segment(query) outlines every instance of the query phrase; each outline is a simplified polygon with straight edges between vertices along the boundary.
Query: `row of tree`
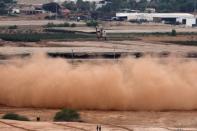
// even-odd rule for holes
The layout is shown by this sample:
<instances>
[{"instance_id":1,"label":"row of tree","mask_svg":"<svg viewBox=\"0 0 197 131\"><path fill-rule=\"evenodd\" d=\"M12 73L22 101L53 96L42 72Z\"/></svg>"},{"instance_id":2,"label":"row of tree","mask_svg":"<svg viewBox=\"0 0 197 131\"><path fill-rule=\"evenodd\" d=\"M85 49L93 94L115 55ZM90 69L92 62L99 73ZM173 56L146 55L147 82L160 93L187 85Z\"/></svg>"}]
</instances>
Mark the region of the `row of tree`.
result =
<instances>
[{"instance_id":1,"label":"row of tree","mask_svg":"<svg viewBox=\"0 0 197 131\"><path fill-rule=\"evenodd\" d=\"M72 2L67 2L66 0L63 4L63 6L70 10L75 11L81 12L82 11L95 11L96 9L96 3L94 2L90 2L81 0L77 0L77 2L76 3Z\"/></svg>"},{"instance_id":2,"label":"row of tree","mask_svg":"<svg viewBox=\"0 0 197 131\"><path fill-rule=\"evenodd\" d=\"M122 9L128 9L144 11L147 8L155 8L157 12L194 12L195 8L196 6L197 8L197 0L108 0L108 3L102 7L98 9L96 9L96 3L94 2L89 2L81 0L77 0L77 2L76 3L72 2L66 2L66 0L63 4L63 6L70 10L74 12L90 12L94 14L98 13L101 14L111 14L115 12L119 11ZM5 11L10 4L14 3L14 0L0 0L0 14L4 14L7 12ZM54 4L47 4L43 6L45 8L43 9L52 10L53 13L54 12L59 11L60 7L60 6L53 3Z\"/></svg>"},{"instance_id":3,"label":"row of tree","mask_svg":"<svg viewBox=\"0 0 197 131\"><path fill-rule=\"evenodd\" d=\"M197 7L197 0L152 0L152 3L151 1L149 6L155 8L160 12L194 12L196 7Z\"/></svg>"},{"instance_id":4,"label":"row of tree","mask_svg":"<svg viewBox=\"0 0 197 131\"><path fill-rule=\"evenodd\" d=\"M12 0L11 0L0 0L0 15L7 14L7 9L11 3L12 4L16 2Z\"/></svg>"},{"instance_id":5,"label":"row of tree","mask_svg":"<svg viewBox=\"0 0 197 131\"><path fill-rule=\"evenodd\" d=\"M196 6L197 8L197 0L111 0L110 2L98 10L98 11L107 12L113 12L118 11L125 8L130 9L144 11L146 7L147 8L154 8L158 11L156 12L194 12L195 8ZM72 2L65 2L63 5L67 8L73 11L95 11L96 7L95 3L85 2L82 0L78 0L76 3Z\"/></svg>"}]
</instances>

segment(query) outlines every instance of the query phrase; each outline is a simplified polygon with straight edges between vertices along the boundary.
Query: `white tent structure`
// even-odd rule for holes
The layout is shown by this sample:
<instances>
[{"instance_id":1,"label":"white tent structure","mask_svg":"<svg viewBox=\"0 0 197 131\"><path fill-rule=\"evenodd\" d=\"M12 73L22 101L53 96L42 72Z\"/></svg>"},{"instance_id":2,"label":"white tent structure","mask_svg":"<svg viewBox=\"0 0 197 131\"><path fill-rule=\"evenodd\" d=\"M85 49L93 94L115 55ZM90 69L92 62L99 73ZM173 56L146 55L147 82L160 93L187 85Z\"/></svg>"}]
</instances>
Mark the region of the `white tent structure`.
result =
<instances>
[{"instance_id":1,"label":"white tent structure","mask_svg":"<svg viewBox=\"0 0 197 131\"><path fill-rule=\"evenodd\" d=\"M132 20L145 20L151 22L158 21L156 20L165 21L169 21L178 22L186 25L187 26L191 26L195 24L196 24L196 19L194 15L193 14L185 13L116 13L116 17L119 18L123 18L129 20L127 21Z\"/></svg>"}]
</instances>

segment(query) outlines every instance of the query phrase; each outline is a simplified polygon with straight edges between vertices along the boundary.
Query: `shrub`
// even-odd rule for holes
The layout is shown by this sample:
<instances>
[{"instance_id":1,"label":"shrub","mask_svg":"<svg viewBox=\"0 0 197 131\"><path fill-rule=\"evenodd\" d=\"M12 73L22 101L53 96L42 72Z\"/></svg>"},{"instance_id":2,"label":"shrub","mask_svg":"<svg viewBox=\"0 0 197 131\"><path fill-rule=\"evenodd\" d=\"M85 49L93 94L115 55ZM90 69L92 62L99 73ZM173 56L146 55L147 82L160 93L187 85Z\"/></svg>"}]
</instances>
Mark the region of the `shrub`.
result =
<instances>
[{"instance_id":1,"label":"shrub","mask_svg":"<svg viewBox=\"0 0 197 131\"><path fill-rule=\"evenodd\" d=\"M68 109L64 109L59 112L57 112L54 118L54 121L79 121L80 120L80 116L78 112L76 110Z\"/></svg>"},{"instance_id":2,"label":"shrub","mask_svg":"<svg viewBox=\"0 0 197 131\"><path fill-rule=\"evenodd\" d=\"M88 38L94 38L94 35L78 34L67 32L62 32L61 30L53 33L25 33L9 34L4 34L6 33L2 34L0 32L0 39L7 41L15 41L15 42L19 41L28 42L37 42L43 40L65 40L76 39L80 38L78 39L85 38L83 39ZM48 31L51 32L49 31L54 29L45 29L45 31L46 31L50 30Z\"/></svg>"},{"instance_id":3,"label":"shrub","mask_svg":"<svg viewBox=\"0 0 197 131\"><path fill-rule=\"evenodd\" d=\"M48 27L54 27L55 24L53 23L49 23L45 26Z\"/></svg>"},{"instance_id":4,"label":"shrub","mask_svg":"<svg viewBox=\"0 0 197 131\"><path fill-rule=\"evenodd\" d=\"M180 45L193 46L197 46L197 41L193 40L195 41L163 41L166 42Z\"/></svg>"},{"instance_id":5,"label":"shrub","mask_svg":"<svg viewBox=\"0 0 197 131\"><path fill-rule=\"evenodd\" d=\"M37 42L41 40L39 35L31 34L0 34L0 38L3 40L8 41L16 41L31 42Z\"/></svg>"},{"instance_id":6,"label":"shrub","mask_svg":"<svg viewBox=\"0 0 197 131\"><path fill-rule=\"evenodd\" d=\"M91 21L87 21L86 24L87 26L91 26L95 27L98 26L98 22L95 20L89 20Z\"/></svg>"},{"instance_id":7,"label":"shrub","mask_svg":"<svg viewBox=\"0 0 197 131\"><path fill-rule=\"evenodd\" d=\"M176 36L177 34L176 30L174 29L172 29L171 34L171 36Z\"/></svg>"},{"instance_id":8,"label":"shrub","mask_svg":"<svg viewBox=\"0 0 197 131\"><path fill-rule=\"evenodd\" d=\"M70 24L66 22L63 24L59 24L58 28L59 27L69 27L70 25Z\"/></svg>"},{"instance_id":9,"label":"shrub","mask_svg":"<svg viewBox=\"0 0 197 131\"><path fill-rule=\"evenodd\" d=\"M54 15L52 16L45 16L44 19L51 20L55 20L56 18L56 16Z\"/></svg>"},{"instance_id":10,"label":"shrub","mask_svg":"<svg viewBox=\"0 0 197 131\"><path fill-rule=\"evenodd\" d=\"M8 113L6 114L1 118L4 119L14 120L25 121L29 121L29 119L27 117L16 114L12 113Z\"/></svg>"},{"instance_id":11,"label":"shrub","mask_svg":"<svg viewBox=\"0 0 197 131\"><path fill-rule=\"evenodd\" d=\"M48 24L43 27L49 27L47 28L52 27L70 27L70 24L66 22L62 24L60 24L48 23Z\"/></svg>"},{"instance_id":12,"label":"shrub","mask_svg":"<svg viewBox=\"0 0 197 131\"><path fill-rule=\"evenodd\" d=\"M15 25L11 26L9 26L8 29L15 29L19 28Z\"/></svg>"},{"instance_id":13,"label":"shrub","mask_svg":"<svg viewBox=\"0 0 197 131\"><path fill-rule=\"evenodd\" d=\"M76 27L76 25L77 24L73 23L69 26L74 27Z\"/></svg>"}]
</instances>

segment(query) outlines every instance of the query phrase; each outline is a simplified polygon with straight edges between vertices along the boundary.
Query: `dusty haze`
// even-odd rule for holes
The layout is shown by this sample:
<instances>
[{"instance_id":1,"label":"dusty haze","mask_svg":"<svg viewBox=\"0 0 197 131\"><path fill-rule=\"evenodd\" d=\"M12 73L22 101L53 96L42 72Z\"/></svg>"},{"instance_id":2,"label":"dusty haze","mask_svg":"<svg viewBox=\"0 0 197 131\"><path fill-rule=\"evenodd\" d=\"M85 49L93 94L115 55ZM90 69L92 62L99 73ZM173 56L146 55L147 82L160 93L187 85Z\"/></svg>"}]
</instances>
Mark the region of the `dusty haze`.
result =
<instances>
[{"instance_id":1,"label":"dusty haze","mask_svg":"<svg viewBox=\"0 0 197 131\"><path fill-rule=\"evenodd\" d=\"M197 109L197 62L193 61L181 62L174 59L168 59L164 61L149 58L135 59L128 58L116 63L108 63L104 62L99 64L94 64L88 63L84 64L80 64L73 66L63 59L54 59L41 56L34 56L30 59L19 60L14 64L10 64L0 65L0 104L19 107L31 107L54 108L61 108L65 107L79 109L111 110L188 110Z\"/></svg>"}]
</instances>

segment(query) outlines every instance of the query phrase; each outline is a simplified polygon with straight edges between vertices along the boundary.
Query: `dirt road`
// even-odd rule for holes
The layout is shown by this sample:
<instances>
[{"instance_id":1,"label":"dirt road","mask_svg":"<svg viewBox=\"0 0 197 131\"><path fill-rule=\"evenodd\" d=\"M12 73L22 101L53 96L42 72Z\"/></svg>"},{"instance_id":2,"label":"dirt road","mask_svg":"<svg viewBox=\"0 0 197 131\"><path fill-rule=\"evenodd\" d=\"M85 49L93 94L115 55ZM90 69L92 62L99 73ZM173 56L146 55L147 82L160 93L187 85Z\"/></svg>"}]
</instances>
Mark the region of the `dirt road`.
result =
<instances>
[{"instance_id":1,"label":"dirt road","mask_svg":"<svg viewBox=\"0 0 197 131\"><path fill-rule=\"evenodd\" d=\"M50 41L52 42L34 43L21 43L23 44L27 45L24 47L20 47L16 46L21 44L19 43L9 43L5 44L5 46L0 47L0 54L19 54L23 53L44 52L68 52L68 53L72 52L72 50L75 52L87 52L85 53L94 52L114 52L114 48L116 52L157 52L155 53L162 52L180 53L193 52L197 52L197 46L183 46L159 42L150 43L152 42L134 41L95 41L77 42L79 41L71 42L60 42ZM32 47L25 47L29 45ZM42 47L39 47L39 43L40 45Z\"/></svg>"},{"instance_id":2,"label":"dirt road","mask_svg":"<svg viewBox=\"0 0 197 131\"><path fill-rule=\"evenodd\" d=\"M14 25L21 26L25 26L38 25L36 26L40 25L38 26L49 24L47 23L62 24L66 22L70 23L85 24L82 22L77 22L71 21L67 22L69 21L59 20L1 20L0 22L0 26L9 26Z\"/></svg>"}]
</instances>

